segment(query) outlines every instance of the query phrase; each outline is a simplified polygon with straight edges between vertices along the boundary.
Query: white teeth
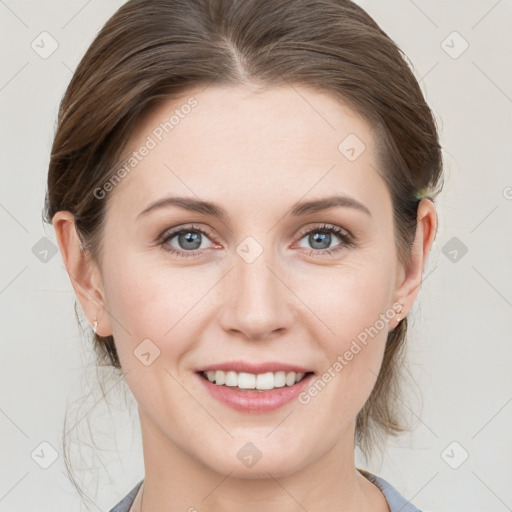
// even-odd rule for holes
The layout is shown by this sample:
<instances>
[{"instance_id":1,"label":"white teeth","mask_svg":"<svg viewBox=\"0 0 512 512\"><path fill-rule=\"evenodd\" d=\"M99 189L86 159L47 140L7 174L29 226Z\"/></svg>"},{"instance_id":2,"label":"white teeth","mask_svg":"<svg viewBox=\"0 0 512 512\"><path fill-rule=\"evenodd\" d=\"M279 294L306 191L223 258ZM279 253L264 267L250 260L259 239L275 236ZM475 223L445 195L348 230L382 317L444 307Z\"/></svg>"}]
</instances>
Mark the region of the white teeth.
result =
<instances>
[{"instance_id":1,"label":"white teeth","mask_svg":"<svg viewBox=\"0 0 512 512\"><path fill-rule=\"evenodd\" d=\"M286 372L282 371L279 371L274 373L274 386L277 387L284 387L286 384Z\"/></svg>"},{"instance_id":2,"label":"white teeth","mask_svg":"<svg viewBox=\"0 0 512 512\"><path fill-rule=\"evenodd\" d=\"M225 382L225 372L221 371L216 371L215 382L219 385L223 385Z\"/></svg>"},{"instance_id":3,"label":"white teeth","mask_svg":"<svg viewBox=\"0 0 512 512\"><path fill-rule=\"evenodd\" d=\"M238 374L238 387L244 389L255 389L256 387L256 375L242 372Z\"/></svg>"},{"instance_id":4,"label":"white teeth","mask_svg":"<svg viewBox=\"0 0 512 512\"><path fill-rule=\"evenodd\" d=\"M225 372L225 376L224 385L229 386L237 386L238 384L238 380L237 373L233 371L227 371L229 372Z\"/></svg>"},{"instance_id":5,"label":"white teeth","mask_svg":"<svg viewBox=\"0 0 512 512\"><path fill-rule=\"evenodd\" d=\"M218 385L225 385L231 387L238 387L242 389L270 390L276 388L287 386L291 386L300 381L304 378L305 373L287 372L282 371L274 372L269 372L261 374L254 374L242 372L226 371L217 370L204 372L203 373L209 381Z\"/></svg>"},{"instance_id":6,"label":"white teeth","mask_svg":"<svg viewBox=\"0 0 512 512\"><path fill-rule=\"evenodd\" d=\"M286 385L289 386L293 385L295 383L296 377L296 372L291 372L286 374Z\"/></svg>"},{"instance_id":7,"label":"white teeth","mask_svg":"<svg viewBox=\"0 0 512 512\"><path fill-rule=\"evenodd\" d=\"M257 389L264 390L269 390L274 388L275 387L274 380L274 374L271 372L263 374L258 374L256 377L256 382L255 386Z\"/></svg>"}]
</instances>

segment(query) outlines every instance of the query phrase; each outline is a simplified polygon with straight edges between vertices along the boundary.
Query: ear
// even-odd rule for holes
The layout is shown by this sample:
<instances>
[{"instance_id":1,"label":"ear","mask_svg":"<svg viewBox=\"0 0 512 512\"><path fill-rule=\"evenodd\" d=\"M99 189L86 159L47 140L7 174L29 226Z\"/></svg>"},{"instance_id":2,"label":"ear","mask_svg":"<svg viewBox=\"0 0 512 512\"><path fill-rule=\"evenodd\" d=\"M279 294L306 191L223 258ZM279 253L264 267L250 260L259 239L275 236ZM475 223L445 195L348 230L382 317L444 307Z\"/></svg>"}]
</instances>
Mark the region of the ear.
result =
<instances>
[{"instance_id":1,"label":"ear","mask_svg":"<svg viewBox=\"0 0 512 512\"><path fill-rule=\"evenodd\" d=\"M398 278L396 291L395 293L397 300L403 304L403 308L400 312L399 317L402 318L410 311L420 289L425 265L437 232L437 214L434 203L430 199L426 198L419 203L417 211L417 226L415 236L411 250L410 260L406 268L402 267Z\"/></svg>"},{"instance_id":2,"label":"ear","mask_svg":"<svg viewBox=\"0 0 512 512\"><path fill-rule=\"evenodd\" d=\"M92 326L95 320L97 321L97 333L101 336L108 336L112 334L110 317L107 313L105 297L100 270L87 251L83 248L77 231L73 214L68 211L58 211L53 217L52 222L63 261L76 295L89 322Z\"/></svg>"}]
</instances>

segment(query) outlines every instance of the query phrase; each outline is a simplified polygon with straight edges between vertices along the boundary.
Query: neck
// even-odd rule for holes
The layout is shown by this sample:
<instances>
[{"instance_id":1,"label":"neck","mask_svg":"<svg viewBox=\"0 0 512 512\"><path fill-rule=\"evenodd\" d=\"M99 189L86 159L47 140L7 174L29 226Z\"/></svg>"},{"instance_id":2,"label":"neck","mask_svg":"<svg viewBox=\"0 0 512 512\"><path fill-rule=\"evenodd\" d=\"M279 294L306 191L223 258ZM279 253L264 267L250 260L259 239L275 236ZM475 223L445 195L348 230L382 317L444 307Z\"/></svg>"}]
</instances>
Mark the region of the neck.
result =
<instances>
[{"instance_id":1,"label":"neck","mask_svg":"<svg viewBox=\"0 0 512 512\"><path fill-rule=\"evenodd\" d=\"M207 509L212 512L237 512L242 509L246 512L274 511L285 512L324 512L328 511L345 512L387 512L389 508L383 495L376 487L357 471L354 465L353 431L348 433L339 443L321 457L293 472L287 471L265 471L257 476L253 473L248 478L235 473L238 467L228 468L222 473L214 470L182 450L168 439L157 427L141 414L141 421L144 453L145 479L132 509L139 512L175 512L179 511L198 512Z\"/></svg>"}]
</instances>

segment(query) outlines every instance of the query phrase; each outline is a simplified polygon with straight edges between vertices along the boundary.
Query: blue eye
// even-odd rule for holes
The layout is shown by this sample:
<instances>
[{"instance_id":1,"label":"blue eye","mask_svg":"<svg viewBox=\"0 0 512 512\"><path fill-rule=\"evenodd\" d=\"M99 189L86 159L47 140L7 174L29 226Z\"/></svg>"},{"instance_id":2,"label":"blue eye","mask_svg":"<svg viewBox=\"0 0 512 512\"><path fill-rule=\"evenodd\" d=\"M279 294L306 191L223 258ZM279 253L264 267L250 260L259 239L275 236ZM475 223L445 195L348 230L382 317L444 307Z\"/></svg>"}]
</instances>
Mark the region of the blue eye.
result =
<instances>
[{"instance_id":1,"label":"blue eye","mask_svg":"<svg viewBox=\"0 0 512 512\"><path fill-rule=\"evenodd\" d=\"M299 234L301 240L307 237L308 242L314 249L305 248L308 255L317 256L323 256L330 255L344 249L350 248L355 246L355 241L351 234L344 230L335 226L325 224L320 226L315 226L304 231ZM198 256L206 248L204 244L205 238L209 240L209 234L201 228L194 226L190 226L180 228L164 234L159 244L167 251L180 257L189 257ZM333 247L330 247L333 238L332 234L342 242ZM171 244L175 238L178 246Z\"/></svg>"},{"instance_id":2,"label":"blue eye","mask_svg":"<svg viewBox=\"0 0 512 512\"><path fill-rule=\"evenodd\" d=\"M187 257L196 255L196 251L200 249L203 241L202 237L208 237L208 234L203 230L193 226L189 226L172 231L164 236L161 242L161 244L165 250L177 255ZM175 237L180 247L177 248L169 244Z\"/></svg>"},{"instance_id":3,"label":"blue eye","mask_svg":"<svg viewBox=\"0 0 512 512\"><path fill-rule=\"evenodd\" d=\"M335 226L325 225L312 227L301 234L301 240L307 237L308 243L313 246L314 250L306 248L309 255L318 255L322 256L326 255L330 255L346 248L350 248L355 246L353 237L346 231ZM342 242L332 248L329 247L334 235Z\"/></svg>"}]
</instances>

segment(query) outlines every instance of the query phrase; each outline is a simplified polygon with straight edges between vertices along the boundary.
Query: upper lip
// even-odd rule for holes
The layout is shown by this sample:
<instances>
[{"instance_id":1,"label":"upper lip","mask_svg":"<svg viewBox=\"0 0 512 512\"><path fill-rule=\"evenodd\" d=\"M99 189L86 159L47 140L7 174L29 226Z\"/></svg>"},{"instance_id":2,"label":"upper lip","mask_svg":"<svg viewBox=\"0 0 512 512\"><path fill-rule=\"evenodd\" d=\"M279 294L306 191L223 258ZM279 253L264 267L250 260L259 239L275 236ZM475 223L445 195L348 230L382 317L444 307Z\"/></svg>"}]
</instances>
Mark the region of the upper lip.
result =
<instances>
[{"instance_id":1,"label":"upper lip","mask_svg":"<svg viewBox=\"0 0 512 512\"><path fill-rule=\"evenodd\" d=\"M282 371L288 372L305 373L311 372L313 371L302 366L286 363L272 361L257 363L253 363L242 361L231 361L212 364L198 368L197 371L202 372L219 370L225 372L230 371L234 371L238 373L242 372L254 374L259 374Z\"/></svg>"}]
</instances>

